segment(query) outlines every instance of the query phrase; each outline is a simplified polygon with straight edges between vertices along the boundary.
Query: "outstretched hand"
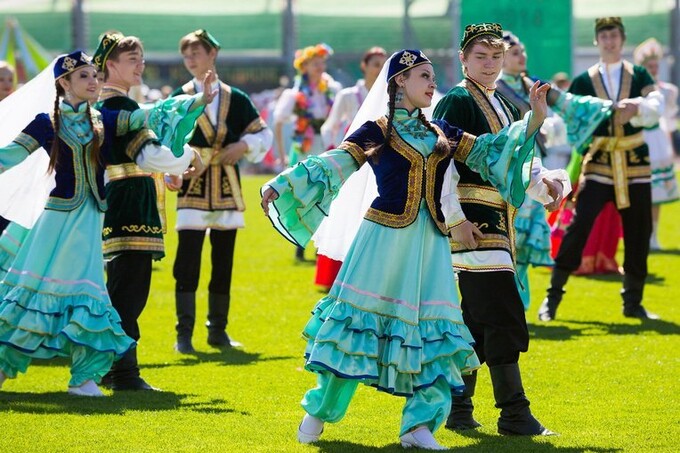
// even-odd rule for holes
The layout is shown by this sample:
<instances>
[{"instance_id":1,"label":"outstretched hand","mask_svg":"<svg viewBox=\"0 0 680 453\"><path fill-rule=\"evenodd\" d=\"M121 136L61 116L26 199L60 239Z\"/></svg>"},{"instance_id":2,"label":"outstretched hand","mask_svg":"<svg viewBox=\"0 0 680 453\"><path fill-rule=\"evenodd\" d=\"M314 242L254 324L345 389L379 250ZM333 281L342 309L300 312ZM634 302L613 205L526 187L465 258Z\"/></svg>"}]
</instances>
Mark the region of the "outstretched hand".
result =
<instances>
[{"instance_id":1,"label":"outstretched hand","mask_svg":"<svg viewBox=\"0 0 680 453\"><path fill-rule=\"evenodd\" d=\"M450 229L451 238L455 242L461 243L468 249L477 249L478 243L476 238L483 239L484 237L483 233L474 224L467 220L464 221L464 222Z\"/></svg>"},{"instance_id":2,"label":"outstretched hand","mask_svg":"<svg viewBox=\"0 0 680 453\"><path fill-rule=\"evenodd\" d=\"M562 190L563 192L563 186L560 180L556 179L550 180L552 179L543 178L542 180L546 185L548 189L548 195L554 200L544 205L545 209L552 212L558 209L563 199Z\"/></svg>"},{"instance_id":3,"label":"outstretched hand","mask_svg":"<svg viewBox=\"0 0 680 453\"><path fill-rule=\"evenodd\" d=\"M532 111L537 120L538 120L542 123L546 117L548 112L547 99L547 94L551 88L549 83L540 84L542 83L540 81L536 81L530 88L529 99Z\"/></svg>"},{"instance_id":4,"label":"outstretched hand","mask_svg":"<svg viewBox=\"0 0 680 453\"><path fill-rule=\"evenodd\" d=\"M262 196L261 205L265 215L269 215L269 203L277 199L279 195L273 188L269 187L263 192Z\"/></svg>"},{"instance_id":5,"label":"outstretched hand","mask_svg":"<svg viewBox=\"0 0 680 453\"><path fill-rule=\"evenodd\" d=\"M207 105L211 103L217 94L218 90L212 90L212 84L217 80L216 76L214 72L209 70L205 75L203 81L203 94L202 99L204 104Z\"/></svg>"}]
</instances>

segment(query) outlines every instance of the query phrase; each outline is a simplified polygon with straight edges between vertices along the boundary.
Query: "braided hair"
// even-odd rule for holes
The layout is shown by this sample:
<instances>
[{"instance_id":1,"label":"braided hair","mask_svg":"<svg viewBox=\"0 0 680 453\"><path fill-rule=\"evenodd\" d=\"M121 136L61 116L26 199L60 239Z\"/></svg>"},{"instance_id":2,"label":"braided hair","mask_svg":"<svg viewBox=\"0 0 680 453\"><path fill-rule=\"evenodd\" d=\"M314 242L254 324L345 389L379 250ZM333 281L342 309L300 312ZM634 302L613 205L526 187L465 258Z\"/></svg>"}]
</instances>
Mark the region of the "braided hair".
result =
<instances>
[{"instance_id":1,"label":"braided hair","mask_svg":"<svg viewBox=\"0 0 680 453\"><path fill-rule=\"evenodd\" d=\"M387 129L385 135L385 141L383 144L372 147L366 152L366 156L372 159L375 164L377 164L379 160L379 156L383 148L389 144L389 140L391 136L393 128L393 120L395 111L396 99L397 85L396 81L393 79L389 81L387 90L389 98L388 106Z\"/></svg>"},{"instance_id":2,"label":"braided hair","mask_svg":"<svg viewBox=\"0 0 680 453\"><path fill-rule=\"evenodd\" d=\"M60 98L65 97L65 90L58 81L55 82L56 94L53 112L53 121L54 135L50 149L50 158L48 168L48 173L51 174L58 165L60 151L59 138L59 134L61 126L61 115L59 106L60 102ZM92 146L92 151L90 155L91 162L95 168L98 166L103 166L99 143L99 135L93 124L90 105L88 101L86 113L90 127L93 133ZM70 80L70 74L65 76L66 80Z\"/></svg>"}]
</instances>

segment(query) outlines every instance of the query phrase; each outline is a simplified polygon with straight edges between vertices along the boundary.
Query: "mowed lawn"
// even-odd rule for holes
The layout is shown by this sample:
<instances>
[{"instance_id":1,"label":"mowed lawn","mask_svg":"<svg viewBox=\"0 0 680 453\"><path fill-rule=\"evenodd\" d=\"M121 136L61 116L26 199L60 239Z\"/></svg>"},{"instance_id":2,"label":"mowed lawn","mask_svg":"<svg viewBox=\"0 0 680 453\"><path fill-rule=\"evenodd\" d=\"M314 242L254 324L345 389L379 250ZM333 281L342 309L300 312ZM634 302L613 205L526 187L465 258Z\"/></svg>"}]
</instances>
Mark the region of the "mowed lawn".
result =
<instances>
[{"instance_id":1,"label":"mowed lawn","mask_svg":"<svg viewBox=\"0 0 680 453\"><path fill-rule=\"evenodd\" d=\"M67 361L34 362L27 374L6 383L0 392L0 451L106 451L315 452L399 452L398 432L403 400L360 386L344 421L327 427L317 446L300 446L294 437L303 412L299 403L304 392L316 383L313 375L302 370L304 343L299 334L316 300L323 296L313 285L314 265L295 263L293 246L275 232L259 208L259 186L269 178L249 175L243 179L247 203L247 229L238 232L229 333L245 345L244 349L221 351L207 346L205 323L210 248L205 247L194 344L198 352L194 356L174 353L174 283L172 271L177 235L172 231L167 237L167 257L154 266L152 294L141 320L142 336L138 351L144 378L163 392L125 392L98 399L75 398L65 393L69 375ZM663 206L661 241L669 250L650 255L645 307L663 316L661 321L641 321L622 317L618 277L572 278L556 323L537 323L536 313L549 277L548 269L534 269L531 277L533 303L528 314L532 339L529 352L520 359L525 385L534 414L548 427L561 435L547 438L512 438L496 435L496 415L487 368L481 369L476 398L476 417L484 426L479 430L460 434L441 429L435 437L453 450L501 452L545 451L549 452L680 451L680 229L680 204ZM173 225L175 196L170 194L168 214ZM306 257L314 257L310 246Z\"/></svg>"}]
</instances>

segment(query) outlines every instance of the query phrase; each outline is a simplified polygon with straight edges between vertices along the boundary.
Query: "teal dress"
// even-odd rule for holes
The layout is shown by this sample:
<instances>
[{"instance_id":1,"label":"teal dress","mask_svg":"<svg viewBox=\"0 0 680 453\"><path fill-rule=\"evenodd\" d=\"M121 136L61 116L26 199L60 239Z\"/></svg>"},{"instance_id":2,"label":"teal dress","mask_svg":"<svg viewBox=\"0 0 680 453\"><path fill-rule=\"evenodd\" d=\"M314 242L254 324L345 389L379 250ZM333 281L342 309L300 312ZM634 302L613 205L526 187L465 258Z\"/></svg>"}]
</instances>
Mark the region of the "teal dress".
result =
<instances>
[{"instance_id":1,"label":"teal dress","mask_svg":"<svg viewBox=\"0 0 680 453\"><path fill-rule=\"evenodd\" d=\"M60 174L60 166L56 171L57 186L48 200L45 210L30 231L12 222L0 239L0 369L8 378L15 378L18 372L25 372L31 360L70 356L72 361L70 386L78 386L89 380L99 381L109 370L113 361L135 346L135 342L125 334L121 327L119 315L111 305L104 279L101 231L106 204L103 198L103 168L95 169L89 155L94 134L83 102L76 109L63 101L60 106L60 163L72 163L72 174ZM0 149L0 167L9 168L19 163L42 146L49 150L53 134L49 121L38 122L40 115L9 145ZM101 153L105 160L111 136L140 128L161 118L161 112L139 111L131 114L107 111L100 115L92 109L94 120L99 131ZM168 131L162 142L181 147L177 134L186 132L178 129L174 135ZM53 194L64 186L71 196L64 198ZM202 108L196 111L196 116L202 112Z\"/></svg>"},{"instance_id":2,"label":"teal dress","mask_svg":"<svg viewBox=\"0 0 680 453\"><path fill-rule=\"evenodd\" d=\"M462 374L468 374L480 366L472 345L473 339L462 319L447 237L437 225L424 197L416 202L417 215L412 223L402 227L391 227L381 224L378 215L364 219L328 295L317 303L303 332L306 339L305 369L318 373L318 387L307 392L301 404L308 413L328 422L337 422L343 417L359 381L388 393L406 397L401 429L402 434L419 425L427 425L433 433L449 415L451 392L460 393L464 388ZM319 225L342 184L359 166L356 133L337 149L311 157L266 183L280 195L270 208L270 217L274 225L287 239L304 246ZM521 122L497 136L487 135L476 138L467 158L487 176L522 200L528 173L521 168L533 156L533 138L527 142ZM423 127L416 113L397 108L394 119L394 128L399 137L426 160L432 154L437 136ZM377 178L379 192L383 198L389 197L381 183L383 179Z\"/></svg>"}]
</instances>

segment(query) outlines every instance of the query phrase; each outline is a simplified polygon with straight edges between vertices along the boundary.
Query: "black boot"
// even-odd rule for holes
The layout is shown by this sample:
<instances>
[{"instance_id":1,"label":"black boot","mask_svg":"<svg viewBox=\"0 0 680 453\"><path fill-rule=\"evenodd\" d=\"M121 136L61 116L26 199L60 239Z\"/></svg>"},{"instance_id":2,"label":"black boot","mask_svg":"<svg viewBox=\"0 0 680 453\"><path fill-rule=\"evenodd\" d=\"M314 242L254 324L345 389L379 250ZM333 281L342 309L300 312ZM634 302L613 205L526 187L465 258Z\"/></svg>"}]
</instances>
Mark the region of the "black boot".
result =
<instances>
[{"instance_id":1,"label":"black boot","mask_svg":"<svg viewBox=\"0 0 680 453\"><path fill-rule=\"evenodd\" d=\"M501 409L498 425L498 433L505 435L551 435L555 434L541 425L533 416L529 408L530 403L525 395L521 380L519 365L515 364L498 365L489 368L497 408Z\"/></svg>"},{"instance_id":2,"label":"black boot","mask_svg":"<svg viewBox=\"0 0 680 453\"><path fill-rule=\"evenodd\" d=\"M452 401L451 410L446 423L446 428L454 430L462 430L473 429L483 426L472 417L474 407L471 398L474 395L477 377L477 370L470 375L463 376L463 380L465 385L465 389L462 395L458 396L452 396Z\"/></svg>"},{"instance_id":3,"label":"black boot","mask_svg":"<svg viewBox=\"0 0 680 453\"><path fill-rule=\"evenodd\" d=\"M177 342L174 349L183 354L190 354L195 353L192 343L192 336L194 327L196 306L195 297L195 293L191 292L176 292L176 309L177 323L176 322Z\"/></svg>"},{"instance_id":4,"label":"black boot","mask_svg":"<svg viewBox=\"0 0 680 453\"><path fill-rule=\"evenodd\" d=\"M551 321L555 319L557 307L560 303L565 292L563 288L569 278L570 272L558 268L554 268L551 277L551 285L547 292L547 296L543 301L539 309L538 316L539 320L544 321Z\"/></svg>"},{"instance_id":5,"label":"black boot","mask_svg":"<svg viewBox=\"0 0 680 453\"><path fill-rule=\"evenodd\" d=\"M296 247L295 255L296 261L303 262L305 261L304 253L305 249L303 247L297 246Z\"/></svg>"},{"instance_id":6,"label":"black boot","mask_svg":"<svg viewBox=\"0 0 680 453\"><path fill-rule=\"evenodd\" d=\"M115 391L158 391L159 389L153 387L141 378L137 358L137 348L132 348L125 353L118 361L114 362L110 372L106 375L111 377L107 379L108 387Z\"/></svg>"},{"instance_id":7,"label":"black boot","mask_svg":"<svg viewBox=\"0 0 680 453\"><path fill-rule=\"evenodd\" d=\"M209 303L208 320L206 324L208 331L208 344L217 347L234 347L243 346L239 342L231 340L226 331L230 301L230 296L226 294L209 293Z\"/></svg>"},{"instance_id":8,"label":"black boot","mask_svg":"<svg viewBox=\"0 0 680 453\"><path fill-rule=\"evenodd\" d=\"M644 279L634 278L628 275L624 275L623 287L621 294L623 301L623 312L624 316L645 319L659 319L659 316L646 310L642 305L642 301L644 285Z\"/></svg>"}]
</instances>

